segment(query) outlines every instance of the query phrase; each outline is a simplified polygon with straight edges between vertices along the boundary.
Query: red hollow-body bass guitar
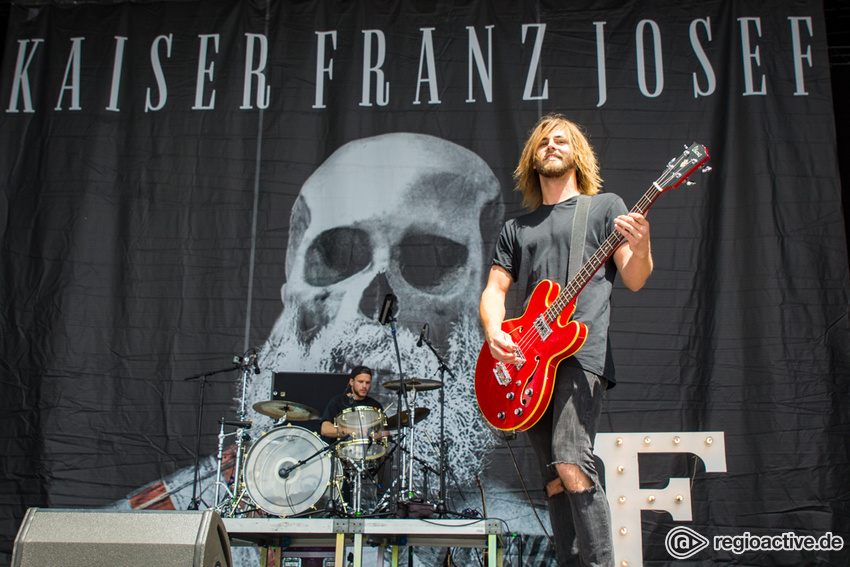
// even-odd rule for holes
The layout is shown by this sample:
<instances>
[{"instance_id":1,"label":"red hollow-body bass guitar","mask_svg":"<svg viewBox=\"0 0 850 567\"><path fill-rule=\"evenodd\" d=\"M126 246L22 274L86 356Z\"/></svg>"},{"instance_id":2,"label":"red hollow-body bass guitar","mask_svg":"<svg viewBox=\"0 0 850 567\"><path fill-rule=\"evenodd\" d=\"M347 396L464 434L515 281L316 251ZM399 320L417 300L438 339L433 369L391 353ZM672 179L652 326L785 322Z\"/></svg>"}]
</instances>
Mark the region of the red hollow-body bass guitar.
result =
<instances>
[{"instance_id":1,"label":"red hollow-body bass guitar","mask_svg":"<svg viewBox=\"0 0 850 567\"><path fill-rule=\"evenodd\" d=\"M494 359L486 341L479 354L476 366L474 384L477 403L486 421L496 429L525 431L533 426L546 411L552 396L556 370L560 362L576 353L583 345L587 336L587 325L570 319L575 310L575 300L587 283L624 240L623 236L614 230L562 291L558 283L545 279L535 287L524 313L521 317L503 322L501 329L511 335L516 345L517 364L505 364ZM694 143L678 157L671 160L662 174L651 186L630 212L645 214L661 193L683 184L698 167L707 172L710 168L705 163L709 158L704 145Z\"/></svg>"}]
</instances>

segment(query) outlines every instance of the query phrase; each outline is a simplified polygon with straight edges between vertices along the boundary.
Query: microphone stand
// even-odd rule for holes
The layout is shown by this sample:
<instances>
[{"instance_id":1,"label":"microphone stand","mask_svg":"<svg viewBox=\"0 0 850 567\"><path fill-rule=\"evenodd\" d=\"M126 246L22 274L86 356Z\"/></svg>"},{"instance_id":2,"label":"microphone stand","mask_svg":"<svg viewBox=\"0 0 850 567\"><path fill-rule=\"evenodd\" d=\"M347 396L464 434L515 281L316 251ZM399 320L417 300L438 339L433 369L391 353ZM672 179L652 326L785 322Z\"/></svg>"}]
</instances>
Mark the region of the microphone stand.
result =
<instances>
[{"instance_id":1,"label":"microphone stand","mask_svg":"<svg viewBox=\"0 0 850 567\"><path fill-rule=\"evenodd\" d=\"M448 513L464 516L455 512L451 512L447 509L446 500L446 473L449 468L446 456L445 425L445 374L447 374L456 380L455 376L441 355L436 351L428 337L423 337L423 342L435 356L439 362L440 380L441 384L439 397L440 411L440 436L439 491L438 500L435 511L438 515L442 516Z\"/></svg>"},{"instance_id":2,"label":"microphone stand","mask_svg":"<svg viewBox=\"0 0 850 567\"><path fill-rule=\"evenodd\" d=\"M399 371L399 385L397 397L397 414L399 418L399 428L400 442L403 446L408 439L413 437L401 433L401 422L407 402L406 387L403 376L401 357L395 324L396 320L392 313L397 305L395 295L389 293L385 297L378 319L381 325L389 323L391 328L391 333L395 349ZM410 484L409 491L412 492L413 465L412 454L412 447L407 448L411 452L410 471L406 470L403 452L399 453L396 463L397 470L401 475L400 490L404 490L406 473L410 473ZM409 419L413 419L413 412L408 411ZM398 496L395 503L399 502Z\"/></svg>"},{"instance_id":3,"label":"microphone stand","mask_svg":"<svg viewBox=\"0 0 850 567\"><path fill-rule=\"evenodd\" d=\"M407 433L402 434L402 423L401 423L405 408L406 408L410 420L414 419L412 413L407 405L406 385L403 376L401 357L395 324L396 319L390 315L387 320L390 324L392 336L397 358L397 362L399 370L399 385L397 397L399 423L400 443L404 446L409 438ZM397 470L402 472L402 477L399 489L404 491L405 481L409 473L410 482L412 483L413 472L412 467L412 447L407 447L411 454L410 471L405 467L404 456L404 451L398 453ZM409 493L404 500L406 501L409 497Z\"/></svg>"},{"instance_id":4,"label":"microphone stand","mask_svg":"<svg viewBox=\"0 0 850 567\"><path fill-rule=\"evenodd\" d=\"M200 447L203 424L203 416L205 387L207 383L207 378L214 375L225 372L229 372L240 367L228 367L195 375L184 379L186 382L200 379L199 386L200 390L198 410L198 423L197 427L194 460L194 474L192 498L189 505L188 510L198 510L200 502L199 488L200 482Z\"/></svg>"}]
</instances>

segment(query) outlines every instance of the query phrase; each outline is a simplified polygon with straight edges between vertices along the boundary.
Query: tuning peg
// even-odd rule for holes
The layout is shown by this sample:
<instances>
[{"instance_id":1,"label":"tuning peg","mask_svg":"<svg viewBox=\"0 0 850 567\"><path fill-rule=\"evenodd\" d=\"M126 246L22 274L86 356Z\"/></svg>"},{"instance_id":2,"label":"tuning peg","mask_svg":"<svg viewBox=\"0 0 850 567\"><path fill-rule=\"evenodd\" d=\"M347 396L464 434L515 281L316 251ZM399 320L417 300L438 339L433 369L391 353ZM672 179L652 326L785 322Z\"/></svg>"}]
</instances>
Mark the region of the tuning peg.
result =
<instances>
[{"instance_id":1,"label":"tuning peg","mask_svg":"<svg viewBox=\"0 0 850 567\"><path fill-rule=\"evenodd\" d=\"M703 173L707 173L712 170L712 167L706 164L701 167L701 172Z\"/></svg>"},{"instance_id":2,"label":"tuning peg","mask_svg":"<svg viewBox=\"0 0 850 567\"><path fill-rule=\"evenodd\" d=\"M696 182L690 179L689 179L685 181L685 184L688 186L692 186L696 184Z\"/></svg>"}]
</instances>

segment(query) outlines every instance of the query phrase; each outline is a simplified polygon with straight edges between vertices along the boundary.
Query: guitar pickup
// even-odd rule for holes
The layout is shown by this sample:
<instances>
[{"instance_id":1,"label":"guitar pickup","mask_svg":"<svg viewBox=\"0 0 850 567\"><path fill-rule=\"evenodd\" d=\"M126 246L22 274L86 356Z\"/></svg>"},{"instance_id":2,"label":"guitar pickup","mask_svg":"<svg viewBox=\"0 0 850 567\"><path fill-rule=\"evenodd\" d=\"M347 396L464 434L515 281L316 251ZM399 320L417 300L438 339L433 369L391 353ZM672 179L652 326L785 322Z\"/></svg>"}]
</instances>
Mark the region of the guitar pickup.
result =
<instances>
[{"instance_id":1,"label":"guitar pickup","mask_svg":"<svg viewBox=\"0 0 850 567\"><path fill-rule=\"evenodd\" d=\"M543 314L541 314L534 320L533 325L541 339L545 341L552 333L552 330L548 322L545 318Z\"/></svg>"},{"instance_id":2,"label":"guitar pickup","mask_svg":"<svg viewBox=\"0 0 850 567\"><path fill-rule=\"evenodd\" d=\"M521 367L526 363L526 359L523 353L518 346L514 351L515 356L517 357L517 361L514 365L519 369L523 368Z\"/></svg>"}]
</instances>

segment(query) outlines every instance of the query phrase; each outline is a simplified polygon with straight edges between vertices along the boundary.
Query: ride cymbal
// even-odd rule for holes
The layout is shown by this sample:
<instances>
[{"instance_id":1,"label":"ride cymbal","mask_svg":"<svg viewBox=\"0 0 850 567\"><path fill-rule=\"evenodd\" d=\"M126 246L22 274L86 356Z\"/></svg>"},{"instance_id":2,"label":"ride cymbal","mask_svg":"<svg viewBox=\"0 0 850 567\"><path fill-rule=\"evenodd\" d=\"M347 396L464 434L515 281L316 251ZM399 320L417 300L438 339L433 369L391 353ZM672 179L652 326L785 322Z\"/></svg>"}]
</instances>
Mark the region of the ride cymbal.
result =
<instances>
[{"instance_id":1,"label":"ride cymbal","mask_svg":"<svg viewBox=\"0 0 850 567\"><path fill-rule=\"evenodd\" d=\"M405 389L411 389L419 391L426 391L440 388L442 385L441 381L434 380L411 378L404 380ZM383 383L382 386L387 389L397 391L400 387L400 380L392 380Z\"/></svg>"}]
</instances>

